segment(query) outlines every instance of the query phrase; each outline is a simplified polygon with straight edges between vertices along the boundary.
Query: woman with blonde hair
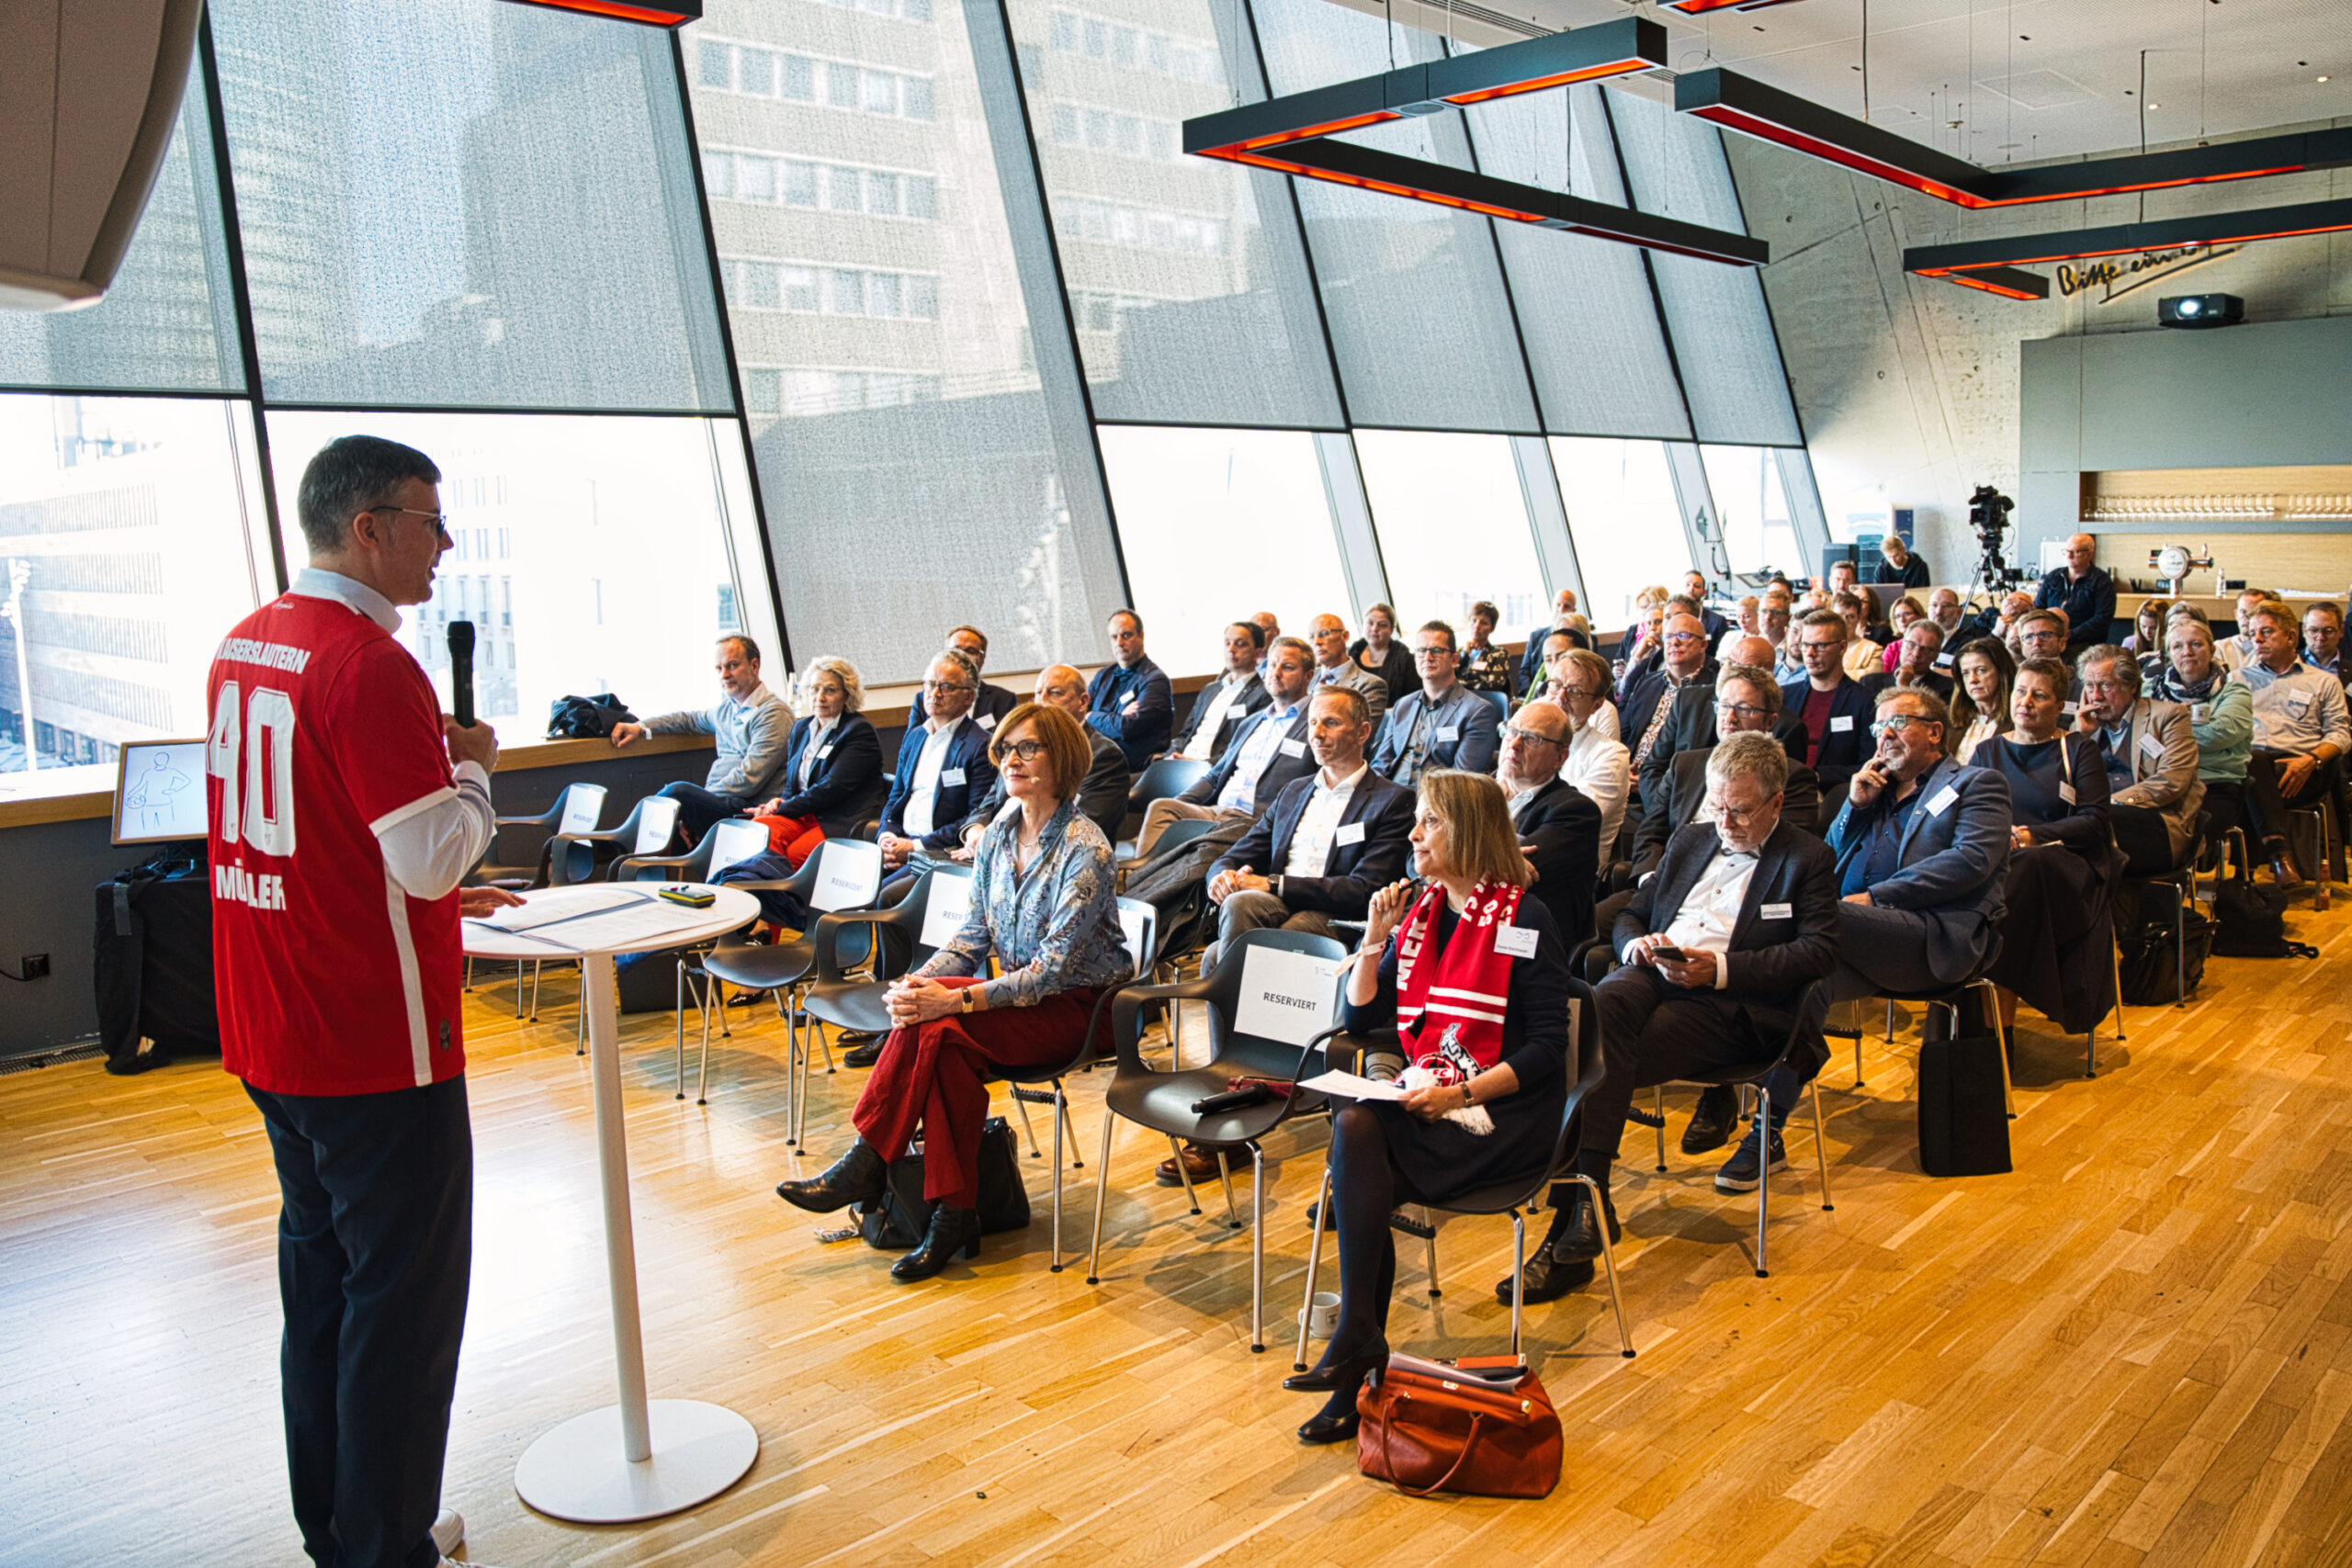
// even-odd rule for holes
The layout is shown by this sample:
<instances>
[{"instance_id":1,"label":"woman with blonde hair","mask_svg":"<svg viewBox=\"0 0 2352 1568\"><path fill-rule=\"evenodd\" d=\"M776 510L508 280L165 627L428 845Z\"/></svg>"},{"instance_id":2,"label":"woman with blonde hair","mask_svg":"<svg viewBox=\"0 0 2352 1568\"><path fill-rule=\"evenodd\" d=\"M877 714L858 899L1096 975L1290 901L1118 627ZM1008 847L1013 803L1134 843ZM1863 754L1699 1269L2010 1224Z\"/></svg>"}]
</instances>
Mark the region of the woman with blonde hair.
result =
<instances>
[{"instance_id":1,"label":"woman with blonde hair","mask_svg":"<svg viewBox=\"0 0 2352 1568\"><path fill-rule=\"evenodd\" d=\"M1349 1102L1335 1114L1329 1163L1341 1277L1339 1323L1317 1367L1285 1381L1286 1389L1328 1393L1325 1406L1298 1429L1302 1442L1351 1440L1357 1430L1356 1395L1368 1373L1387 1359L1386 1325L1396 1265L1389 1215L1403 1203L1443 1203L1450 1195L1544 1173L1555 1150L1570 1070L1567 951L1541 900L1525 893L1532 879L1500 785L1486 775L1441 769L1422 776L1412 839L1417 883L1402 880L1376 892L1345 984L1343 1022L1353 1032L1396 1028L1406 1063L1402 1100Z\"/></svg>"},{"instance_id":2,"label":"woman with blonde hair","mask_svg":"<svg viewBox=\"0 0 2352 1568\"><path fill-rule=\"evenodd\" d=\"M1412 654L1394 637L1397 619L1394 608L1384 602L1370 605L1363 616L1365 636L1357 639L1348 651L1361 668L1381 677L1387 689L1391 706L1421 687Z\"/></svg>"},{"instance_id":3,"label":"woman with blonde hair","mask_svg":"<svg viewBox=\"0 0 2352 1568\"><path fill-rule=\"evenodd\" d=\"M785 767L776 781L780 793L767 803L744 811L769 831L769 850L725 869L714 879L718 884L780 882L791 876L828 837L848 837L884 797L880 740L873 724L860 713L865 696L859 673L846 660L831 655L815 658L798 677L805 712L789 732ZM809 923L808 909L797 895L767 890L755 892L764 920L779 929L801 931Z\"/></svg>"}]
</instances>

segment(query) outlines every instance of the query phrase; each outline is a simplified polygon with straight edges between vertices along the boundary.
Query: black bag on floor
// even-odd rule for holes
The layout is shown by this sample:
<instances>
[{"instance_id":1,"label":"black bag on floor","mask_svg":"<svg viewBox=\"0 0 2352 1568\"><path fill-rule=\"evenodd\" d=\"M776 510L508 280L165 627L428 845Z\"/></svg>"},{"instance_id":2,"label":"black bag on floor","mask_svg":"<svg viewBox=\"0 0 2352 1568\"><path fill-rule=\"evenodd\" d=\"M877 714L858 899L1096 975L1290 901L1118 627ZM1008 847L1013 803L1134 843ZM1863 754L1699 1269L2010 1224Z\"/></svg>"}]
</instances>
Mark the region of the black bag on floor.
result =
<instances>
[{"instance_id":1,"label":"black bag on floor","mask_svg":"<svg viewBox=\"0 0 2352 1568\"><path fill-rule=\"evenodd\" d=\"M2213 954L2236 957L2267 958L2319 956L2317 948L2288 940L2285 934L2284 914L2288 899L2285 892L2274 886L2262 886L2243 879L2223 880L2217 890L2214 907L2217 928L2211 949Z\"/></svg>"},{"instance_id":2,"label":"black bag on floor","mask_svg":"<svg viewBox=\"0 0 2352 1568\"><path fill-rule=\"evenodd\" d=\"M214 980L210 886L205 856L167 850L96 886L93 986L108 1073L133 1074L168 1064L175 1054L200 1053L217 1056L221 1051ZM153 1041L153 1050L141 1054L141 1039Z\"/></svg>"},{"instance_id":3,"label":"black bag on floor","mask_svg":"<svg viewBox=\"0 0 2352 1568\"><path fill-rule=\"evenodd\" d=\"M869 1247L904 1253L919 1245L927 1232L936 1203L923 1196L924 1176L923 1157L921 1148L888 1164L886 1190L880 1198L855 1206L859 1233ZM979 1146L978 1210L984 1235L1027 1228L1031 1221L1030 1202L1019 1168L1017 1139L1004 1117L990 1117L984 1125Z\"/></svg>"},{"instance_id":4,"label":"black bag on floor","mask_svg":"<svg viewBox=\"0 0 2352 1568\"><path fill-rule=\"evenodd\" d=\"M1987 1032L1948 1038L1923 1038L1918 1060L1917 1118L1922 1170L1933 1177L2008 1174L2012 1168L2003 1090L2004 1074L1998 1040Z\"/></svg>"},{"instance_id":5,"label":"black bag on floor","mask_svg":"<svg viewBox=\"0 0 2352 1568\"><path fill-rule=\"evenodd\" d=\"M2181 912L2180 947L2177 948L2173 920L2151 921L2119 936L2118 946L2122 1001L2136 1006L2168 1004L2182 999L2181 977L2185 969L2188 992L2192 995L2201 981L2204 965L2214 942L2214 924L2194 909Z\"/></svg>"}]
</instances>

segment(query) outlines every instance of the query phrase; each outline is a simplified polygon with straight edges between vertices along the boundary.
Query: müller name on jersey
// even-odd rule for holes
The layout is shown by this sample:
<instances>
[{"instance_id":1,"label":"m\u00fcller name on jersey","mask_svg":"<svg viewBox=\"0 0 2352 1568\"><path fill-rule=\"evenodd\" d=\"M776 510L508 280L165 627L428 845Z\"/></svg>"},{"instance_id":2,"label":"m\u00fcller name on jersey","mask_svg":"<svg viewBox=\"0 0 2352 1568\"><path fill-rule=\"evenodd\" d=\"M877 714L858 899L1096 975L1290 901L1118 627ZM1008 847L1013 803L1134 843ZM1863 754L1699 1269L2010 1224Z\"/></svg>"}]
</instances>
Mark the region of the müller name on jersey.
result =
<instances>
[{"instance_id":1,"label":"m\u00fcller name on jersey","mask_svg":"<svg viewBox=\"0 0 2352 1568\"><path fill-rule=\"evenodd\" d=\"M256 910L281 911L286 910L285 879L282 875L250 873L241 863L213 867L214 892L217 898L242 903Z\"/></svg>"}]
</instances>

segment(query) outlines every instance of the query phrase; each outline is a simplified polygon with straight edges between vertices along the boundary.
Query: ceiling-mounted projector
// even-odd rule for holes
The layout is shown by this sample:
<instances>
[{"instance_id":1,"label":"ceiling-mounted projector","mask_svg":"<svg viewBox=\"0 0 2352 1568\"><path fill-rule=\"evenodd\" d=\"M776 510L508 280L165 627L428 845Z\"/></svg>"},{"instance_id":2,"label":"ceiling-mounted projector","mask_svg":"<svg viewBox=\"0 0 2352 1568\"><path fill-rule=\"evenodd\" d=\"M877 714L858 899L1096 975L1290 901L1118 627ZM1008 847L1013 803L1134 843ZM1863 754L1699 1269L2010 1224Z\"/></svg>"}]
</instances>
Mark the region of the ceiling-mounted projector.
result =
<instances>
[{"instance_id":1,"label":"ceiling-mounted projector","mask_svg":"<svg viewBox=\"0 0 2352 1568\"><path fill-rule=\"evenodd\" d=\"M2245 316L2243 298L2224 293L2163 297L2159 301L2158 320L2161 326L2188 329L2216 328L2241 323Z\"/></svg>"}]
</instances>

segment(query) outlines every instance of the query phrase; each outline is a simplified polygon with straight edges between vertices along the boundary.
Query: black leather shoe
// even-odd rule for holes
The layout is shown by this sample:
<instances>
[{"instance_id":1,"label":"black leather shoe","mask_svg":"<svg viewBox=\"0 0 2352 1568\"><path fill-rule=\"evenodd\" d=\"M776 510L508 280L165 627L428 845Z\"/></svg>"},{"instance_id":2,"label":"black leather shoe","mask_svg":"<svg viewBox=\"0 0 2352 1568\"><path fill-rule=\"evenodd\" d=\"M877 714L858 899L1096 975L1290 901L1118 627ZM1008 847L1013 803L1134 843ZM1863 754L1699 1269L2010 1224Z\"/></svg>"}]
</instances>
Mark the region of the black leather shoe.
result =
<instances>
[{"instance_id":1,"label":"black leather shoe","mask_svg":"<svg viewBox=\"0 0 2352 1568\"><path fill-rule=\"evenodd\" d=\"M1592 1281L1596 1271L1592 1260L1568 1264L1558 1261L1552 1246L1547 1243L1527 1258L1522 1269L1523 1302L1531 1303L1553 1301ZM1496 1293L1498 1301L1507 1306L1512 1299L1512 1280L1507 1276L1497 1283Z\"/></svg>"},{"instance_id":2,"label":"black leather shoe","mask_svg":"<svg viewBox=\"0 0 2352 1568\"><path fill-rule=\"evenodd\" d=\"M1600 1228L1595 1217L1595 1207L1589 1194L1583 1194L1546 1249L1558 1266L1585 1266L1586 1278L1590 1279L1590 1265L1600 1258L1602 1248ZM1610 1244L1613 1245L1622 1238L1622 1229L1611 1205L1605 1198L1600 1206L1606 1218Z\"/></svg>"},{"instance_id":3,"label":"black leather shoe","mask_svg":"<svg viewBox=\"0 0 2352 1568\"><path fill-rule=\"evenodd\" d=\"M1329 1393L1342 1388L1352 1389L1360 1386L1373 1369L1386 1365L1388 1352L1385 1343L1377 1351L1335 1363L1327 1357L1324 1362L1309 1371L1295 1374L1284 1379L1283 1386L1285 1391Z\"/></svg>"},{"instance_id":4,"label":"black leather shoe","mask_svg":"<svg viewBox=\"0 0 2352 1568\"><path fill-rule=\"evenodd\" d=\"M881 1196L887 1185L887 1168L877 1152L859 1139L841 1159L817 1178L782 1182L776 1188L777 1195L796 1206L813 1213L831 1213L861 1201L869 1201Z\"/></svg>"},{"instance_id":5,"label":"black leather shoe","mask_svg":"<svg viewBox=\"0 0 2352 1568\"><path fill-rule=\"evenodd\" d=\"M981 1230L978 1210L940 1205L934 1208L927 1233L920 1247L899 1260L890 1269L891 1278L903 1283L930 1279L943 1271L960 1251L967 1258L977 1258L980 1250Z\"/></svg>"},{"instance_id":6,"label":"black leather shoe","mask_svg":"<svg viewBox=\"0 0 2352 1568\"><path fill-rule=\"evenodd\" d=\"M1711 1086L1702 1091L1679 1144L1682 1154L1698 1156L1722 1147L1727 1143L1737 1114L1738 1101L1736 1091L1728 1086Z\"/></svg>"},{"instance_id":7,"label":"black leather shoe","mask_svg":"<svg viewBox=\"0 0 2352 1568\"><path fill-rule=\"evenodd\" d=\"M1300 1426L1296 1432L1301 1442L1307 1445L1328 1445L1353 1440L1357 1436L1361 1421L1360 1413L1352 1408L1339 1416L1320 1412Z\"/></svg>"},{"instance_id":8,"label":"black leather shoe","mask_svg":"<svg viewBox=\"0 0 2352 1568\"><path fill-rule=\"evenodd\" d=\"M871 1068L877 1062L885 1036L859 1032L845 1032L838 1038L844 1042L853 1038L862 1042L846 1050L841 1058L842 1066L854 1068Z\"/></svg>"}]
</instances>

